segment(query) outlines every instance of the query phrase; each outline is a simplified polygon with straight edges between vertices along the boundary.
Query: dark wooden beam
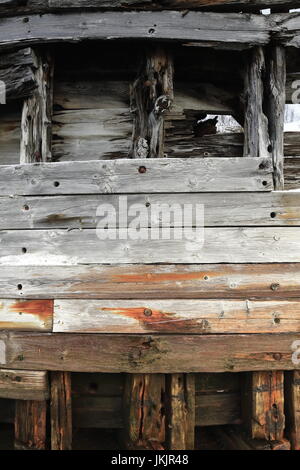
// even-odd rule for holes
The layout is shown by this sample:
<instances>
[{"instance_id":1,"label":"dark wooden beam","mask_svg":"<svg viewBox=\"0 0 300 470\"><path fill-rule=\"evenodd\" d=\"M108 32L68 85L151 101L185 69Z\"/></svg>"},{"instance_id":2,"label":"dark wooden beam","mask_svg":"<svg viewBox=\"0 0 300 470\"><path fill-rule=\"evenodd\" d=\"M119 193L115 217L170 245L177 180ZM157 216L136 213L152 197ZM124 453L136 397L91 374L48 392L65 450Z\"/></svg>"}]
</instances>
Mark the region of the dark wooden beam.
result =
<instances>
[{"instance_id":1,"label":"dark wooden beam","mask_svg":"<svg viewBox=\"0 0 300 470\"><path fill-rule=\"evenodd\" d=\"M51 401L50 405L51 421L51 450L72 450L72 413L71 390L71 374L68 372L56 372L51 372Z\"/></svg>"},{"instance_id":2,"label":"dark wooden beam","mask_svg":"<svg viewBox=\"0 0 300 470\"><path fill-rule=\"evenodd\" d=\"M299 334L273 334L211 335L168 335L70 334L25 333L0 333L1 368L16 369L45 370L55 370L85 372L97 372L116 373L120 372L137 373L166 373L255 371L294 370L295 366L292 361L293 347L299 338Z\"/></svg>"},{"instance_id":3,"label":"dark wooden beam","mask_svg":"<svg viewBox=\"0 0 300 470\"><path fill-rule=\"evenodd\" d=\"M286 420L286 424L287 434L291 442L292 450L300 450L300 371L290 371L286 372L285 379L285 390Z\"/></svg>"},{"instance_id":4,"label":"dark wooden beam","mask_svg":"<svg viewBox=\"0 0 300 470\"><path fill-rule=\"evenodd\" d=\"M46 446L46 421L47 401L30 401L16 400L15 417L15 449L20 450L45 450Z\"/></svg>"}]
</instances>

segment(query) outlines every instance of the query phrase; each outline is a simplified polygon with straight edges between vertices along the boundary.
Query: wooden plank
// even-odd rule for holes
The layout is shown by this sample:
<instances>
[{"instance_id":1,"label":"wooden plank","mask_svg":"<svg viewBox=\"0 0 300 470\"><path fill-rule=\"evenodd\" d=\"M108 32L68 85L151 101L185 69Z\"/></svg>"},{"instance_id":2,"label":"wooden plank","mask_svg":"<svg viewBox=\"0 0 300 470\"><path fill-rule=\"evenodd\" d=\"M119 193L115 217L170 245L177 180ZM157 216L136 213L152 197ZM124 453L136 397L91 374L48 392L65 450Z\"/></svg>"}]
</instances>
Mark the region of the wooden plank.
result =
<instances>
[{"instance_id":1,"label":"wooden plank","mask_svg":"<svg viewBox=\"0 0 300 470\"><path fill-rule=\"evenodd\" d=\"M223 46L240 48L241 47L247 48L257 44L266 44L269 40L269 24L266 17L257 15L240 15L233 13L227 14L225 22L223 14L214 13L190 12L183 16L181 12L137 12L89 12L43 15L27 15L25 23L21 17L13 18L3 18L1 22L0 46L5 47L10 46L29 45L63 41L70 42L86 40L121 39L136 39L201 42L206 46L211 45L217 47Z\"/></svg>"},{"instance_id":2,"label":"wooden plank","mask_svg":"<svg viewBox=\"0 0 300 470\"><path fill-rule=\"evenodd\" d=\"M286 98L285 94L286 84L286 61L285 48L279 46L275 46L268 49L266 58L267 64L267 100L269 131L271 146L271 151L273 159L274 171L274 190L280 190L284 189L284 171L283 167L284 161L284 131L285 109Z\"/></svg>"},{"instance_id":3,"label":"wooden plank","mask_svg":"<svg viewBox=\"0 0 300 470\"><path fill-rule=\"evenodd\" d=\"M195 430L195 378L193 374L171 374L167 375L166 384L167 416L166 420L167 428L167 445L170 450L194 450Z\"/></svg>"},{"instance_id":4,"label":"wooden plank","mask_svg":"<svg viewBox=\"0 0 300 470\"><path fill-rule=\"evenodd\" d=\"M71 162L1 166L0 171L0 195L44 195L75 194L136 193L205 192L213 190L217 192L246 191L268 191L273 189L271 160L262 158L224 158L191 160L181 159L158 159L120 159L112 161ZM6 185L9 180L11 185Z\"/></svg>"},{"instance_id":5,"label":"wooden plank","mask_svg":"<svg viewBox=\"0 0 300 470\"><path fill-rule=\"evenodd\" d=\"M6 86L6 103L15 100L27 98L27 97L32 95L37 85L36 81L35 72L37 65L36 58L33 52L29 47L12 53L6 54L0 56L0 80L4 82Z\"/></svg>"},{"instance_id":6,"label":"wooden plank","mask_svg":"<svg viewBox=\"0 0 300 470\"><path fill-rule=\"evenodd\" d=\"M258 451L273 450L290 450L291 446L289 440L283 439L280 441L269 441L261 439L250 439L236 427L221 427L213 429L212 433L217 441L219 441L222 447L222 450L254 450Z\"/></svg>"},{"instance_id":7,"label":"wooden plank","mask_svg":"<svg viewBox=\"0 0 300 470\"><path fill-rule=\"evenodd\" d=\"M300 262L300 227L284 227L244 228L237 228L207 228L203 231L199 228L194 241L187 240L183 235L181 240L167 239L162 240L150 239L151 229L143 229L144 239L140 240L132 240L132 232L130 232L127 240L120 239L122 235L113 229L106 230L105 235L114 239L99 240L95 230L57 230L53 231L25 230L2 232L0 247L0 265L19 266L50 266L88 264L121 264L184 263L188 264L203 263L260 263L283 262Z\"/></svg>"},{"instance_id":8,"label":"wooden plank","mask_svg":"<svg viewBox=\"0 0 300 470\"><path fill-rule=\"evenodd\" d=\"M161 373L228 372L270 370L294 370L298 368L292 362L293 349L300 334L217 335L139 335L97 334L91 335L85 334L13 333L0 333L1 358L1 368L39 370L61 370L78 372L129 373Z\"/></svg>"},{"instance_id":9,"label":"wooden plank","mask_svg":"<svg viewBox=\"0 0 300 470\"><path fill-rule=\"evenodd\" d=\"M165 438L165 423L163 396L165 392L165 376L162 374L127 374L123 400L124 408L124 434L123 439L126 447L131 450L136 449L163 450Z\"/></svg>"},{"instance_id":10,"label":"wooden plank","mask_svg":"<svg viewBox=\"0 0 300 470\"><path fill-rule=\"evenodd\" d=\"M121 397L123 393L125 381L125 375L121 374L110 374L88 373L83 374L79 373L72 373L72 396L75 401L75 397L87 396L96 397Z\"/></svg>"},{"instance_id":11,"label":"wooden plank","mask_svg":"<svg viewBox=\"0 0 300 470\"><path fill-rule=\"evenodd\" d=\"M23 300L19 299L15 300L10 300L0 299L0 329L31 331L52 331L53 311L53 300Z\"/></svg>"},{"instance_id":12,"label":"wooden plank","mask_svg":"<svg viewBox=\"0 0 300 470\"><path fill-rule=\"evenodd\" d=\"M197 333L201 334L232 333L267 333L300 332L300 301L280 301L198 300L156 300L149 301L137 300L79 300L54 300L54 320L53 331L57 333L171 333Z\"/></svg>"},{"instance_id":13,"label":"wooden plank","mask_svg":"<svg viewBox=\"0 0 300 470\"><path fill-rule=\"evenodd\" d=\"M51 160L51 134L52 112L53 74L53 63L49 54L43 55L36 51L35 56L36 65L35 78L37 88L32 96L24 100L21 124L21 135L20 158L20 163L45 162Z\"/></svg>"},{"instance_id":14,"label":"wooden plank","mask_svg":"<svg viewBox=\"0 0 300 470\"><path fill-rule=\"evenodd\" d=\"M137 195L129 194L122 198L116 195L89 195L29 197L3 197L0 201L0 229L22 229L91 228L95 229L103 219L104 215L99 214L99 205L111 205L114 209L116 216L116 227L127 228L134 217L128 214L128 220L122 216L136 203L141 208L146 207L147 217L141 220L140 227L154 227L175 225L162 216L160 210L164 207L176 208L191 204L196 208L197 204L204 206L205 226L300 226L300 192L283 192L257 193L214 193L192 194L153 194ZM191 215L191 220L186 222L187 226L199 226L195 209ZM157 216L150 217L157 212Z\"/></svg>"},{"instance_id":15,"label":"wooden plank","mask_svg":"<svg viewBox=\"0 0 300 470\"><path fill-rule=\"evenodd\" d=\"M285 427L284 402L284 373L281 371L259 371L247 374L245 378L245 388L243 405L245 409L245 424L251 438L256 439L265 439L271 441L282 441Z\"/></svg>"},{"instance_id":16,"label":"wooden plank","mask_svg":"<svg viewBox=\"0 0 300 470\"><path fill-rule=\"evenodd\" d=\"M43 371L33 371L1 370L0 368L0 398L23 400L32 400L37 401L49 399L49 389L47 373Z\"/></svg>"},{"instance_id":17,"label":"wooden plank","mask_svg":"<svg viewBox=\"0 0 300 470\"><path fill-rule=\"evenodd\" d=\"M72 450L72 413L71 390L71 374L68 372L56 372L51 372L51 450Z\"/></svg>"},{"instance_id":18,"label":"wooden plank","mask_svg":"<svg viewBox=\"0 0 300 470\"><path fill-rule=\"evenodd\" d=\"M47 401L30 401L16 400L15 421L15 450L44 450L46 445L46 415Z\"/></svg>"},{"instance_id":19,"label":"wooden plank","mask_svg":"<svg viewBox=\"0 0 300 470\"><path fill-rule=\"evenodd\" d=\"M173 82L173 78L174 70L173 61L169 52L161 47L156 47L148 51L144 59L144 62L131 90L131 107L134 114L133 145L133 158L160 158L164 156L164 115L171 107L174 99Z\"/></svg>"},{"instance_id":20,"label":"wooden plank","mask_svg":"<svg viewBox=\"0 0 300 470\"><path fill-rule=\"evenodd\" d=\"M16 103L9 103L5 105L5 113L2 112L0 116L0 165L14 165L19 164L20 160L20 144L21 114L22 110L19 102Z\"/></svg>"},{"instance_id":21,"label":"wooden plank","mask_svg":"<svg viewBox=\"0 0 300 470\"><path fill-rule=\"evenodd\" d=\"M20 266L15 267L7 266L2 266L0 276L0 297L12 298L23 297L27 299L76 298L87 299L91 298L100 299L176 299L200 298L259 299L291 299L299 297L300 265L296 263L287 263L277 264L228 264L154 265L78 266L34 266L30 267Z\"/></svg>"},{"instance_id":22,"label":"wooden plank","mask_svg":"<svg viewBox=\"0 0 300 470\"><path fill-rule=\"evenodd\" d=\"M245 112L244 135L244 157L268 157L270 154L270 144L268 126L268 120L263 108L264 88L264 76L266 67L264 51L262 47L256 47L250 52L244 74L245 86L244 90Z\"/></svg>"},{"instance_id":23,"label":"wooden plank","mask_svg":"<svg viewBox=\"0 0 300 470\"><path fill-rule=\"evenodd\" d=\"M273 21L276 26L275 29L274 39L279 43L285 46L300 47L300 14L296 12L292 14L275 14L271 16L271 21Z\"/></svg>"},{"instance_id":24,"label":"wooden plank","mask_svg":"<svg viewBox=\"0 0 300 470\"><path fill-rule=\"evenodd\" d=\"M300 450L300 371L288 371L285 376L285 386L286 418L286 422L287 434L289 438L293 450Z\"/></svg>"}]
</instances>

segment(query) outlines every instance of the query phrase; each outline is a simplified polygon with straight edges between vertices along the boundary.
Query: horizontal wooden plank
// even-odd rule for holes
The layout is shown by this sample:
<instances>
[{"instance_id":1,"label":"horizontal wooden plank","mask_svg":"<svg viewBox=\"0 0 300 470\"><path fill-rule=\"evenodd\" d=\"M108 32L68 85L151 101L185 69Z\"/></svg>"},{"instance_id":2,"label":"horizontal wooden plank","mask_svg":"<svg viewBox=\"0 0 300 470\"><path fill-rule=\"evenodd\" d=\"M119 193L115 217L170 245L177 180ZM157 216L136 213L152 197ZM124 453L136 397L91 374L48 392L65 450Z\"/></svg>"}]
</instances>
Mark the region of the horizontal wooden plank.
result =
<instances>
[{"instance_id":1,"label":"horizontal wooden plank","mask_svg":"<svg viewBox=\"0 0 300 470\"><path fill-rule=\"evenodd\" d=\"M70 162L0 166L0 195L45 195L103 193L138 193L199 192L216 191L220 192L237 191L269 191L273 188L271 160L262 158L248 158L182 159L164 159L121 159L110 161Z\"/></svg>"},{"instance_id":2,"label":"horizontal wooden plank","mask_svg":"<svg viewBox=\"0 0 300 470\"><path fill-rule=\"evenodd\" d=\"M139 39L177 41L189 41L202 43L206 46L246 47L267 44L270 37L268 20L263 15L241 15L233 13L227 14L225 22L223 14L214 13L188 12L184 15L180 12L173 11L151 12L132 12L89 12L58 14L32 15L26 17L26 21L21 17L1 19L0 46L4 47L11 46L40 44L59 41L70 42L92 39L96 40L107 39Z\"/></svg>"},{"instance_id":3,"label":"horizontal wooden plank","mask_svg":"<svg viewBox=\"0 0 300 470\"><path fill-rule=\"evenodd\" d=\"M192 204L195 209L197 204L203 205L205 226L295 226L300 225L300 192L282 191L266 193L214 193L192 194L161 194L129 195L120 199L118 195L85 195L42 197L0 197L0 229L17 229L96 228L106 213L100 217L98 208L102 204L111 206L116 215L116 227L127 228L137 214L127 216L129 208L136 204L147 213L147 217L141 221L141 227L153 227L174 225L163 217L160 211L163 207L176 208L183 211L185 205ZM194 209L191 220L186 222L189 226L200 226Z\"/></svg>"},{"instance_id":4,"label":"horizontal wooden plank","mask_svg":"<svg viewBox=\"0 0 300 470\"><path fill-rule=\"evenodd\" d=\"M0 80L4 82L6 87L6 102L25 98L31 96L34 90L37 87L36 78L33 71L37 68L37 63L36 58L33 52L29 47L18 51L0 56Z\"/></svg>"},{"instance_id":5,"label":"horizontal wooden plank","mask_svg":"<svg viewBox=\"0 0 300 470\"><path fill-rule=\"evenodd\" d=\"M53 300L23 300L19 299L14 301L1 299L0 302L0 329L31 331L52 331L53 309Z\"/></svg>"},{"instance_id":6,"label":"horizontal wooden plank","mask_svg":"<svg viewBox=\"0 0 300 470\"><path fill-rule=\"evenodd\" d=\"M23 230L1 231L0 236L0 266L50 266L88 264L121 264L184 263L188 264L203 263L247 263L300 262L300 227L259 227L215 228L195 229L186 227L181 240L169 239L151 239L151 229L143 229L144 239L134 240L130 231L128 239L120 239L124 234L112 229L105 230L105 236L117 238L102 240L98 238L96 230L88 229L60 230ZM184 237L188 229L195 236L194 241Z\"/></svg>"},{"instance_id":7,"label":"horizontal wooden plank","mask_svg":"<svg viewBox=\"0 0 300 470\"><path fill-rule=\"evenodd\" d=\"M66 10L77 10L81 8L90 9L122 9L126 10L131 9L154 10L165 9L202 9L217 10L257 11L262 8L282 7L289 8L297 7L299 5L296 0L250 0L212 0L164 0L160 1L146 0L51 0L51 2L46 2L43 0L27 0L25 3L18 0L5 0L0 5L0 14L11 16L32 13L62 12Z\"/></svg>"},{"instance_id":8,"label":"horizontal wooden plank","mask_svg":"<svg viewBox=\"0 0 300 470\"><path fill-rule=\"evenodd\" d=\"M187 265L123 265L110 266L106 265L92 266L34 266L30 267L20 266L2 266L0 272L0 296L8 298L45 299L61 298L130 299L166 299L211 298L268 299L290 299L299 297L300 274L300 264L294 263L271 264L215 264L199 265L195 264Z\"/></svg>"},{"instance_id":9,"label":"horizontal wooden plank","mask_svg":"<svg viewBox=\"0 0 300 470\"><path fill-rule=\"evenodd\" d=\"M30 400L44 400L49 398L49 387L47 375L47 372L43 371L34 371L12 370L6 370L0 369L0 397L7 399Z\"/></svg>"},{"instance_id":10,"label":"horizontal wooden plank","mask_svg":"<svg viewBox=\"0 0 300 470\"><path fill-rule=\"evenodd\" d=\"M300 332L300 301L294 301L204 300L186 299L184 300L137 300L55 300L54 305L54 316L53 331L59 333L182 333L212 334L235 333L269 333Z\"/></svg>"},{"instance_id":11,"label":"horizontal wooden plank","mask_svg":"<svg viewBox=\"0 0 300 470\"><path fill-rule=\"evenodd\" d=\"M238 393L215 393L217 394L200 395L196 395L196 426L215 426L241 423L240 396Z\"/></svg>"},{"instance_id":12,"label":"horizontal wooden plank","mask_svg":"<svg viewBox=\"0 0 300 470\"><path fill-rule=\"evenodd\" d=\"M264 370L293 370L300 367L292 361L294 341L299 341L299 334L266 334L232 335L146 335L88 334L14 333L0 333L1 367L11 369L46 370L62 370L79 372L134 373L229 372Z\"/></svg>"},{"instance_id":13,"label":"horizontal wooden plank","mask_svg":"<svg viewBox=\"0 0 300 470\"><path fill-rule=\"evenodd\" d=\"M275 39L286 46L300 47L300 13L292 13L294 14L276 15L272 15L272 21L274 25L275 34L274 35L274 39Z\"/></svg>"}]
</instances>

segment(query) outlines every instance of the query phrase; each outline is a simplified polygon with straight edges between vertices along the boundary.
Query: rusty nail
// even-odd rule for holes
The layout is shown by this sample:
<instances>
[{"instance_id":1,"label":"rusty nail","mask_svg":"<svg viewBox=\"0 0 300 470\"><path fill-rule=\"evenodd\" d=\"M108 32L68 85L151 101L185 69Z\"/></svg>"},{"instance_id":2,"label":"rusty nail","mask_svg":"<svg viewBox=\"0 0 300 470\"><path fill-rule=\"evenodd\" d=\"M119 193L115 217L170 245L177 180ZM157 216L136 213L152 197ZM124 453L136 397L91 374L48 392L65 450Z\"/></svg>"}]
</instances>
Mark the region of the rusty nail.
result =
<instances>
[{"instance_id":1,"label":"rusty nail","mask_svg":"<svg viewBox=\"0 0 300 470\"><path fill-rule=\"evenodd\" d=\"M142 174L146 172L146 167L144 166L140 166L138 170L140 174L141 173Z\"/></svg>"},{"instance_id":2,"label":"rusty nail","mask_svg":"<svg viewBox=\"0 0 300 470\"><path fill-rule=\"evenodd\" d=\"M273 356L274 359L279 361L280 359L281 361L282 355L279 353L274 353Z\"/></svg>"},{"instance_id":3,"label":"rusty nail","mask_svg":"<svg viewBox=\"0 0 300 470\"><path fill-rule=\"evenodd\" d=\"M144 315L148 317L152 316L152 310L147 308L145 309L144 310Z\"/></svg>"}]
</instances>

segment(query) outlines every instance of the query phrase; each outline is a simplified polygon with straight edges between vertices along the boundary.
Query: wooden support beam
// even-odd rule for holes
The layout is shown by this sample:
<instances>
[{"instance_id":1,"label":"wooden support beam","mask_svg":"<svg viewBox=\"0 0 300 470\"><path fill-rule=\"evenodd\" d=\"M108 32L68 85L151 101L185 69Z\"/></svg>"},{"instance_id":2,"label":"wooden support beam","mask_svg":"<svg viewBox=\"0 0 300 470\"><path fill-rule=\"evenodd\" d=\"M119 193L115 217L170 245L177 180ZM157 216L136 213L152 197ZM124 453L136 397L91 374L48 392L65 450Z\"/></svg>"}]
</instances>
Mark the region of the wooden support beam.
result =
<instances>
[{"instance_id":1,"label":"wooden support beam","mask_svg":"<svg viewBox=\"0 0 300 470\"><path fill-rule=\"evenodd\" d=\"M174 98L173 85L173 62L169 52L159 47L149 49L147 53L138 76L133 85L131 96L131 107L135 117L134 121L133 140L133 158L152 158L164 156L164 115L171 107Z\"/></svg>"},{"instance_id":2,"label":"wooden support beam","mask_svg":"<svg viewBox=\"0 0 300 470\"><path fill-rule=\"evenodd\" d=\"M260 371L256 372L251 372L245 376L244 389L244 395L242 403L246 429L252 439L265 439L269 441L280 441L283 439L285 426L284 403L284 373L281 371L267 371L263 372Z\"/></svg>"},{"instance_id":3,"label":"wooden support beam","mask_svg":"<svg viewBox=\"0 0 300 470\"><path fill-rule=\"evenodd\" d=\"M281 46L271 46L267 51L266 56L267 65L266 88L267 113L268 117L271 148L271 152L273 159L274 172L273 177L275 190L284 190L284 173L283 169L284 159L284 122L286 97L285 93L286 87L286 61L285 48Z\"/></svg>"},{"instance_id":4,"label":"wooden support beam","mask_svg":"<svg viewBox=\"0 0 300 470\"><path fill-rule=\"evenodd\" d=\"M166 383L167 418L166 425L167 448L171 450L194 450L195 430L195 378L193 374L172 374L167 376Z\"/></svg>"},{"instance_id":5,"label":"wooden support beam","mask_svg":"<svg viewBox=\"0 0 300 470\"><path fill-rule=\"evenodd\" d=\"M53 62L49 53L46 54L35 51L35 59L36 63L35 80L37 84L37 88L32 97L25 99L23 107L21 123L21 135L20 158L20 163L44 162L51 161L51 140L52 112L53 104L52 100L53 94Z\"/></svg>"},{"instance_id":6,"label":"wooden support beam","mask_svg":"<svg viewBox=\"0 0 300 470\"><path fill-rule=\"evenodd\" d=\"M286 416L286 422L287 434L291 442L292 450L300 450L300 371L290 371L286 372L285 379L285 394Z\"/></svg>"},{"instance_id":7,"label":"wooden support beam","mask_svg":"<svg viewBox=\"0 0 300 470\"><path fill-rule=\"evenodd\" d=\"M0 397L6 399L27 400L42 401L49 398L49 388L47 371L38 371L6 370L0 369Z\"/></svg>"},{"instance_id":8,"label":"wooden support beam","mask_svg":"<svg viewBox=\"0 0 300 470\"><path fill-rule=\"evenodd\" d=\"M46 446L46 419L47 401L30 401L16 400L15 417L15 449L20 450L45 450Z\"/></svg>"},{"instance_id":9,"label":"wooden support beam","mask_svg":"<svg viewBox=\"0 0 300 470\"><path fill-rule=\"evenodd\" d=\"M264 51L262 47L255 47L249 54L244 77L245 81L244 96L245 112L244 135L244 157L262 157L269 158L271 149L268 128L268 120L263 108L264 94L264 79L266 66L265 61Z\"/></svg>"},{"instance_id":10,"label":"wooden support beam","mask_svg":"<svg viewBox=\"0 0 300 470\"><path fill-rule=\"evenodd\" d=\"M299 334L291 333L276 334L206 335L163 335L157 334L153 335L89 334L11 333L0 333L0 360L2 369L54 370L61 370L77 372L130 373L153 373L228 372L274 370L294 370L295 366L291 360L294 353L293 347L299 339Z\"/></svg>"},{"instance_id":11,"label":"wooden support beam","mask_svg":"<svg viewBox=\"0 0 300 470\"><path fill-rule=\"evenodd\" d=\"M160 450L164 450L165 434L165 411L164 407L165 381L165 376L162 374L127 374L123 400L124 410L124 431L123 433L125 446L130 449L139 449Z\"/></svg>"},{"instance_id":12,"label":"wooden support beam","mask_svg":"<svg viewBox=\"0 0 300 470\"><path fill-rule=\"evenodd\" d=\"M72 450L72 414L71 391L71 374L68 372L55 372L57 371L51 373L51 401L50 405L51 407L50 411L51 415L51 450Z\"/></svg>"}]
</instances>

